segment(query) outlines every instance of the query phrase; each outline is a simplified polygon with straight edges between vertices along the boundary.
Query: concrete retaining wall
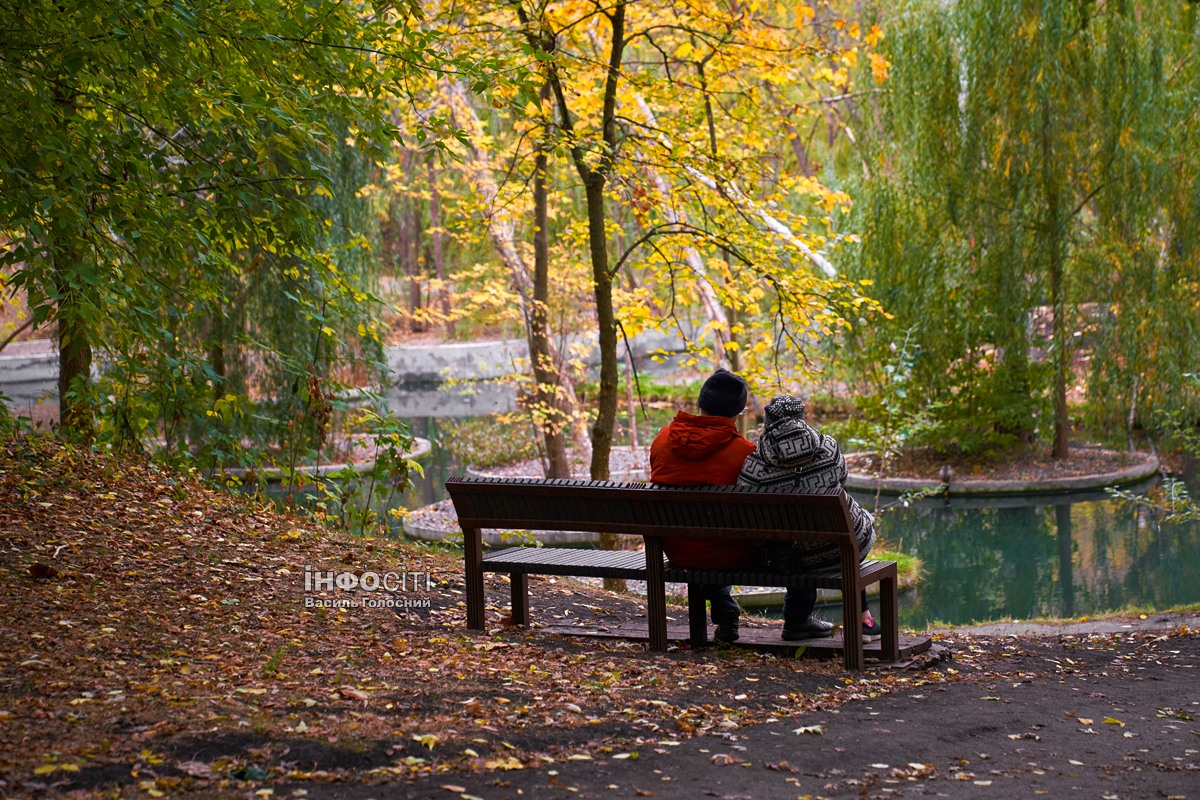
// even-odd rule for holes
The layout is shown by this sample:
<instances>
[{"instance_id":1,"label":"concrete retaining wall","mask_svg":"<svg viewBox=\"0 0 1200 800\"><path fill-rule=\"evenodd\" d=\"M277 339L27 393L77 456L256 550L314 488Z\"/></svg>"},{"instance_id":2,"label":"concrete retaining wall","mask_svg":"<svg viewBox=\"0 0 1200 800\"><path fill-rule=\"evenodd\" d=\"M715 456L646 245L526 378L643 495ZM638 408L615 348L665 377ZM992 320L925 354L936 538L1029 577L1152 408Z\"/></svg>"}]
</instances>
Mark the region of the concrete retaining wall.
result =
<instances>
[{"instance_id":1,"label":"concrete retaining wall","mask_svg":"<svg viewBox=\"0 0 1200 800\"><path fill-rule=\"evenodd\" d=\"M391 346L385 350L385 359L395 384L400 386L437 384L450 379L469 381L492 380L523 372L528 361L528 343L519 339L428 345ZM19 355L0 355L0 389L16 403L35 401L41 397L55 398L59 364L58 354L49 340L22 342ZM683 349L681 337L649 332L632 338L630 346L635 358L643 359L658 351L673 353ZM594 334L569 337L568 347L579 348L588 353L584 358L587 363L598 363ZM477 413L491 413L485 409Z\"/></svg>"}]
</instances>

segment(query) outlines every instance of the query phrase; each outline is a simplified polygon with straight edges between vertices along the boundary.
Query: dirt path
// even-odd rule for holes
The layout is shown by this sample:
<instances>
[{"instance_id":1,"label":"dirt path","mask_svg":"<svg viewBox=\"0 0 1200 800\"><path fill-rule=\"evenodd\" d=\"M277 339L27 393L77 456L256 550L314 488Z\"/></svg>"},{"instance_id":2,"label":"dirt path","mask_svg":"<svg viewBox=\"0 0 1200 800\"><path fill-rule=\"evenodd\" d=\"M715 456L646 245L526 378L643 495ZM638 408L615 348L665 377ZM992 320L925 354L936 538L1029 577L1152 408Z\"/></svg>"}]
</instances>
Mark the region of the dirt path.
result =
<instances>
[{"instance_id":1,"label":"dirt path","mask_svg":"<svg viewBox=\"0 0 1200 800\"><path fill-rule=\"evenodd\" d=\"M551 769L450 781L423 780L405 796L434 798L443 783L461 784L464 795L492 798L712 797L751 800L790 797L843 798L942 797L965 798L1200 798L1200 680L1200 638L1193 634L1167 636L1141 633L1115 636L964 637L952 644L965 654L955 660L958 673L950 682L847 703L835 709L798 715L792 722L758 725L667 745L651 742L631 748L638 758L605 757L556 765Z\"/></svg>"}]
</instances>

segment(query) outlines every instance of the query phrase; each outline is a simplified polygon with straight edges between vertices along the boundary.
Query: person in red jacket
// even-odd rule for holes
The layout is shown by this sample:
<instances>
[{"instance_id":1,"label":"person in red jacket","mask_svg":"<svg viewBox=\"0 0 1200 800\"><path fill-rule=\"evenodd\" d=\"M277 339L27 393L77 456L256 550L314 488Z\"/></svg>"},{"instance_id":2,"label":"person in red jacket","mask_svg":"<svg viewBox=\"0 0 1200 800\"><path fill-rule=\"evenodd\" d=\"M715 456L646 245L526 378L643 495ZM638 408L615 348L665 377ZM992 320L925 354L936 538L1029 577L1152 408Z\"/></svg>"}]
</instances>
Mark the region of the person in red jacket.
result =
<instances>
[{"instance_id":1,"label":"person in red jacket","mask_svg":"<svg viewBox=\"0 0 1200 800\"><path fill-rule=\"evenodd\" d=\"M650 448L650 479L653 483L674 486L707 485L734 485L744 462L755 446L739 434L734 420L745 410L748 393L744 379L724 369L718 369L702 386L698 401L700 412L698 416L680 410L671 423L659 432ZM755 565L761 558L757 550L749 543L705 539L669 538L664 541L664 550L672 566L744 568ZM730 586L707 586L704 593L711 606L711 618L717 628L715 639L730 643L738 638L739 605L732 599Z\"/></svg>"}]
</instances>

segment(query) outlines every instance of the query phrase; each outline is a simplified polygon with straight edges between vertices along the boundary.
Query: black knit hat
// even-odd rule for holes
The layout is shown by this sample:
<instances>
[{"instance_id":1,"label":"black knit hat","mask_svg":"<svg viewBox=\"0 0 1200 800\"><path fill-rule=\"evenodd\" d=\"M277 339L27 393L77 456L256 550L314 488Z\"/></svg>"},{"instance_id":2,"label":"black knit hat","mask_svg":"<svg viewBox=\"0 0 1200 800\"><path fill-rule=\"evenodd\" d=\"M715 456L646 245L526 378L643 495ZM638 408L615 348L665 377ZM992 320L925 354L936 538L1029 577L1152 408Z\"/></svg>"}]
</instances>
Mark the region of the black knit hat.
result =
<instances>
[{"instance_id":1,"label":"black knit hat","mask_svg":"<svg viewBox=\"0 0 1200 800\"><path fill-rule=\"evenodd\" d=\"M727 417L736 417L745 409L748 395L746 384L742 378L721 367L704 382L700 392L698 402L699 408L708 414Z\"/></svg>"}]
</instances>

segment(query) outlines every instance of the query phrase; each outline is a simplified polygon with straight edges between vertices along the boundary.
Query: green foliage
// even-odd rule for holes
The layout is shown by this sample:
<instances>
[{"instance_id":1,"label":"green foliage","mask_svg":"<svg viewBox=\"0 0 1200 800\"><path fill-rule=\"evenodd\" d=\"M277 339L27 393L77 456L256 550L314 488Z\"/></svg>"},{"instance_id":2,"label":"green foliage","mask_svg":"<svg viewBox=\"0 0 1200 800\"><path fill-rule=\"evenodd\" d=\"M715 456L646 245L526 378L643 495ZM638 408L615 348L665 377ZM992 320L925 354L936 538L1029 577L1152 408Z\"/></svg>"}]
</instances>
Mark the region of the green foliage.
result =
<instances>
[{"instance_id":1,"label":"green foliage","mask_svg":"<svg viewBox=\"0 0 1200 800\"><path fill-rule=\"evenodd\" d=\"M1166 478L1149 493L1139 494L1121 490L1108 490L1111 495L1133 507L1149 509L1161 515L1164 523L1178 523L1200 520L1200 503L1191 495L1184 481L1172 478ZM1166 434L1167 444L1192 459L1200 461L1200 426L1190 409L1176 409L1159 413L1156 426ZM1191 387L1192 392L1200 392L1200 374L1190 373L1182 376L1183 384Z\"/></svg>"},{"instance_id":2,"label":"green foliage","mask_svg":"<svg viewBox=\"0 0 1200 800\"><path fill-rule=\"evenodd\" d=\"M1138 493L1117 489L1107 489L1110 495L1131 507L1148 509L1160 515L1162 523L1170 524L1200 521L1200 504L1193 500L1184 481L1168 478L1148 493Z\"/></svg>"},{"instance_id":3,"label":"green foliage","mask_svg":"<svg viewBox=\"0 0 1200 800\"><path fill-rule=\"evenodd\" d=\"M7 439L20 432L28 432L31 428L28 418L22 417L14 414L10 407L11 400L0 390L0 439Z\"/></svg>"},{"instance_id":4,"label":"green foliage","mask_svg":"<svg viewBox=\"0 0 1200 800\"><path fill-rule=\"evenodd\" d=\"M89 434L94 411L100 443L158 450L169 459L209 468L281 465L290 472L328 446L331 419L345 390L379 376L378 302L371 290L368 227L372 217L357 193L396 137L390 98L406 96L405 79L430 67L466 68L440 55L437 34L411 29L410 11L318 0L303 3L256 0L103 0L80 4L0 1L0 8L0 236L0 266L11 271L7 286L25 294L35 323L54 322L64 358L63 423ZM403 484L393 452L404 433L392 423L376 420L377 479ZM407 129L431 152L443 147L444 119L429 115ZM93 386L89 362L96 352L101 379ZM374 519L360 516L352 524L368 528Z\"/></svg>"},{"instance_id":5,"label":"green foliage","mask_svg":"<svg viewBox=\"0 0 1200 800\"><path fill-rule=\"evenodd\" d=\"M916 351L909 338L911 330L902 343L894 349L893 357L880 365L881 382L877 393L855 399L860 414L845 421L831 424L829 428L836 437L845 439L857 449L868 450L877 454L880 473L884 472L889 461L908 447L919 446L945 447L944 427L936 417L943 407L937 402L914 403L909 397L916 358Z\"/></svg>"},{"instance_id":6,"label":"green foliage","mask_svg":"<svg viewBox=\"0 0 1200 800\"><path fill-rule=\"evenodd\" d=\"M869 330L860 325L851 340L850 371L865 376L859 389L883 393L889 378L878 371L890 345L911 331L914 356L910 409L937 405L948 436L967 452L1064 434L1071 423L1067 398L1076 374L1087 380L1087 418L1104 423L1174 405L1198 408L1178 376L1193 369L1200 322L1200 282L1196 281L1200 122L1194 113L1196 11L1191 5L1134 2L1100 5L1061 0L1037 4L978 0L948 4L918 0L881 10L891 71L887 93L861 137L867 175L851 189L858 201L851 220L862 240L847 268L858 277L874 280L876 296L894 317Z\"/></svg>"},{"instance_id":7,"label":"green foliage","mask_svg":"<svg viewBox=\"0 0 1200 800\"><path fill-rule=\"evenodd\" d=\"M1157 427L1167 435L1169 444L1185 453L1193 459L1200 460L1200 419L1191 408L1184 407L1160 411L1157 420ZM1200 395L1200 373L1185 373L1182 377L1182 385L1194 395Z\"/></svg>"},{"instance_id":8,"label":"green foliage","mask_svg":"<svg viewBox=\"0 0 1200 800\"><path fill-rule=\"evenodd\" d=\"M365 535L383 532L390 520L398 519L402 512L396 501L413 487L412 474L423 475L423 469L419 463L407 457L414 443L406 425L389 412L380 414L372 410L362 410L352 427L365 435L366 439L360 446L366 461L362 464L348 463L341 468L328 473L315 482L319 498L314 506L324 517L338 528Z\"/></svg>"}]
</instances>

